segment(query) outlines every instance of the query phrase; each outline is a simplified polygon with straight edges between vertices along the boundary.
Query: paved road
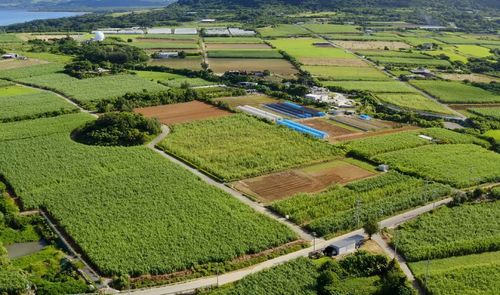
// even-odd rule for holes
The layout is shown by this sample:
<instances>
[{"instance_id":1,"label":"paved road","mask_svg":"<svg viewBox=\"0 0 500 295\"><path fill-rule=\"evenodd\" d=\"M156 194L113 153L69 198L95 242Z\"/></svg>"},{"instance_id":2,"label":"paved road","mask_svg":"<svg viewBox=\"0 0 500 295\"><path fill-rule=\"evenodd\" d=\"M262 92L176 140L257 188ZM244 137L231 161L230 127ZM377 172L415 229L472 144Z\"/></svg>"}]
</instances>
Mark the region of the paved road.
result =
<instances>
[{"instance_id":1,"label":"paved road","mask_svg":"<svg viewBox=\"0 0 500 295\"><path fill-rule=\"evenodd\" d=\"M163 125L162 128L162 133L150 143L147 146L152 149L164 157L188 170L207 183L220 189L228 193L243 203L249 206L255 210L286 225L291 229L302 239L308 241L312 241L314 237L295 224L276 214L260 204L254 202L239 192L222 183L218 182L194 168L160 150L154 147L160 142L169 134L170 130L167 126Z\"/></svg>"},{"instance_id":2,"label":"paved road","mask_svg":"<svg viewBox=\"0 0 500 295\"><path fill-rule=\"evenodd\" d=\"M169 285L161 287L132 291L131 294L150 295L157 295L178 294L184 292L191 291L199 288L216 286L218 281L220 286L221 285L238 281L247 276L257 272L289 261L301 257L306 257L310 252L314 250L312 246L301 250L263 262L245 269L235 271L223 274L218 277L214 276L199 279L177 284ZM395 216L382 221L380 226L391 228L416 217L450 201L452 199L445 199ZM322 249L334 242L348 238L355 235L364 234L362 229L340 236L327 240L316 240L316 249ZM381 247L387 252L390 257L394 257L394 253L387 244L382 243ZM414 278L408 268L404 273L414 282ZM403 260L398 259L401 265Z\"/></svg>"}]
</instances>

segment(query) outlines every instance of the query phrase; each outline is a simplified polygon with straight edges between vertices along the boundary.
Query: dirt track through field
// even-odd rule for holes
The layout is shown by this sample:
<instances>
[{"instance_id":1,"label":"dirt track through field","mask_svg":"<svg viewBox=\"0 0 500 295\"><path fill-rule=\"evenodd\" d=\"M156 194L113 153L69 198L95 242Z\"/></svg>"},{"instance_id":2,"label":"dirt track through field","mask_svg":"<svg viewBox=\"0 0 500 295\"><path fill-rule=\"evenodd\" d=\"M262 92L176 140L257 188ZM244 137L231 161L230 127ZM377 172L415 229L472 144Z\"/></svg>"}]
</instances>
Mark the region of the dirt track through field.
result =
<instances>
[{"instance_id":1,"label":"dirt track through field","mask_svg":"<svg viewBox=\"0 0 500 295\"><path fill-rule=\"evenodd\" d=\"M196 101L183 103L159 106L135 109L134 111L148 117L153 117L158 119L162 123L169 126L174 124L187 122L230 115L233 114L232 113L202 102Z\"/></svg>"}]
</instances>

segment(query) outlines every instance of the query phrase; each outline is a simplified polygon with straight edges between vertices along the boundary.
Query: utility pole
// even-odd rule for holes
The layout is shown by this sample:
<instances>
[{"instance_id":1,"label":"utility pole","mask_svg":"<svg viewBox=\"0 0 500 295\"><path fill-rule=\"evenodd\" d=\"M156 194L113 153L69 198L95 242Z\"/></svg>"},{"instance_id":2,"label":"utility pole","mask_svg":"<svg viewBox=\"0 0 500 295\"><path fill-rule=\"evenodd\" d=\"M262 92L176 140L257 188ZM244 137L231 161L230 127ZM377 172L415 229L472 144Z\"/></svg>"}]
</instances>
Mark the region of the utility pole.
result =
<instances>
[{"instance_id":1,"label":"utility pole","mask_svg":"<svg viewBox=\"0 0 500 295\"><path fill-rule=\"evenodd\" d=\"M313 238L313 251L316 251L316 237L317 233L316 232L312 232Z\"/></svg>"}]
</instances>

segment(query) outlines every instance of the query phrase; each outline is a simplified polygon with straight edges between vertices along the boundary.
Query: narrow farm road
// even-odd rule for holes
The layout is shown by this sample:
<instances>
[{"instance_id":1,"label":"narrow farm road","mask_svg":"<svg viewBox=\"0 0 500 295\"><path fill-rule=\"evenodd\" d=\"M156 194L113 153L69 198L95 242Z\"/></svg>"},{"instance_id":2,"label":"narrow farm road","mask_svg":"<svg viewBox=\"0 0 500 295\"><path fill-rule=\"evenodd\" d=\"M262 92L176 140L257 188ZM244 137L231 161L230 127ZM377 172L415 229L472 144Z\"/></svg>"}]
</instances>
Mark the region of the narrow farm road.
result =
<instances>
[{"instance_id":1,"label":"narrow farm road","mask_svg":"<svg viewBox=\"0 0 500 295\"><path fill-rule=\"evenodd\" d=\"M295 224L276 214L262 205L254 202L239 192L231 188L226 185L215 180L196 169L173 157L156 147L157 144L167 137L170 131L169 127L162 125L162 133L147 145L149 147L164 157L188 170L207 183L220 189L228 193L243 203L249 206L255 210L286 225L291 229L302 239L308 241L312 241L314 237Z\"/></svg>"},{"instance_id":2,"label":"narrow farm road","mask_svg":"<svg viewBox=\"0 0 500 295\"><path fill-rule=\"evenodd\" d=\"M158 295L181 294L201 288L211 287L235 282L247 276L271 267L282 264L300 257L307 257L310 252L316 249L321 249L326 247L332 243L351 237L355 235L364 234L363 230L359 229L343 235L327 240L316 240L315 246L307 248L282 256L254 265L245 269L235 271L216 276L206 277L182 283L146 289L141 289L129 292L132 294L149 295ZM444 200L438 201L395 216L384 220L380 224L385 227L391 228L403 223L437 207L448 203L452 199L449 198ZM387 244L381 246L390 257L394 257L394 253ZM411 272L405 273L411 282L415 282L414 278ZM401 260L398 260L402 265Z\"/></svg>"}]
</instances>

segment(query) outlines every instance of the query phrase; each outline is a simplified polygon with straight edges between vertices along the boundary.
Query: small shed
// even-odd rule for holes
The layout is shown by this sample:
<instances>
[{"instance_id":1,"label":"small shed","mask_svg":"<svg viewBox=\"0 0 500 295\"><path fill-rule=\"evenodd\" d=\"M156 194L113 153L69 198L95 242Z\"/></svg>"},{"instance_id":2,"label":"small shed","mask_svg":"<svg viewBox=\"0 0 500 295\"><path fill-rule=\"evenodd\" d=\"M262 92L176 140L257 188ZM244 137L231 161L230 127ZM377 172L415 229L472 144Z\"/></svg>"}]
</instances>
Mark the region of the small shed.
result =
<instances>
[{"instance_id":1,"label":"small shed","mask_svg":"<svg viewBox=\"0 0 500 295\"><path fill-rule=\"evenodd\" d=\"M378 166L377 169L378 170L382 172L388 172L390 167L388 166L390 165L382 164Z\"/></svg>"},{"instance_id":2,"label":"small shed","mask_svg":"<svg viewBox=\"0 0 500 295\"><path fill-rule=\"evenodd\" d=\"M332 256L336 256L343 255L355 252L363 243L365 239L364 236L360 235L355 235L350 237L336 242L332 244L325 248L324 253L326 255L332 257Z\"/></svg>"},{"instance_id":3,"label":"small shed","mask_svg":"<svg viewBox=\"0 0 500 295\"><path fill-rule=\"evenodd\" d=\"M179 57L179 53L177 52L160 52L156 54L156 56L158 59L162 59L177 58Z\"/></svg>"}]
</instances>

